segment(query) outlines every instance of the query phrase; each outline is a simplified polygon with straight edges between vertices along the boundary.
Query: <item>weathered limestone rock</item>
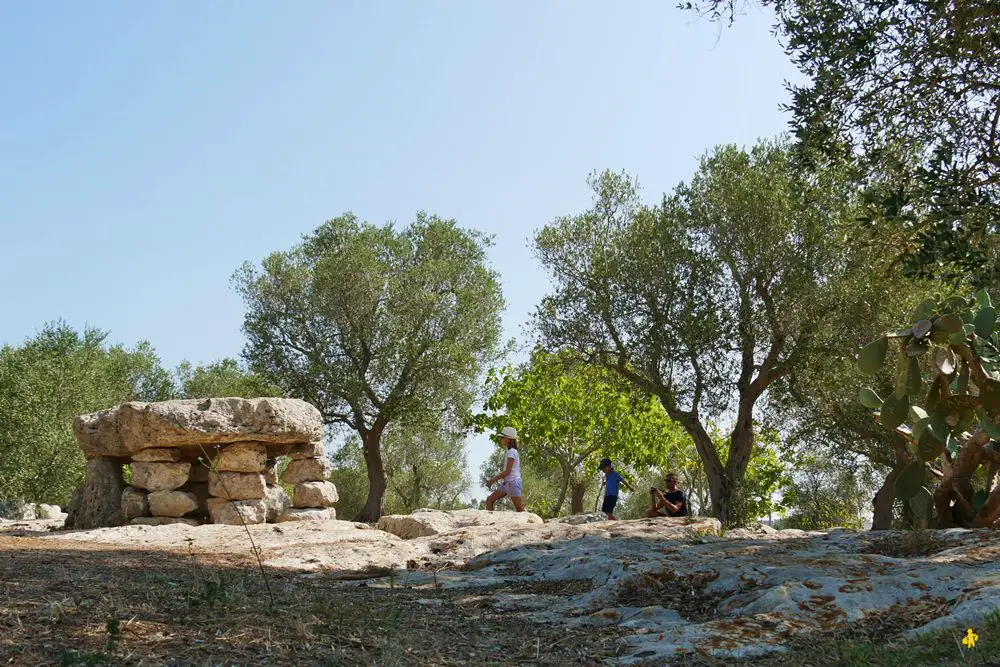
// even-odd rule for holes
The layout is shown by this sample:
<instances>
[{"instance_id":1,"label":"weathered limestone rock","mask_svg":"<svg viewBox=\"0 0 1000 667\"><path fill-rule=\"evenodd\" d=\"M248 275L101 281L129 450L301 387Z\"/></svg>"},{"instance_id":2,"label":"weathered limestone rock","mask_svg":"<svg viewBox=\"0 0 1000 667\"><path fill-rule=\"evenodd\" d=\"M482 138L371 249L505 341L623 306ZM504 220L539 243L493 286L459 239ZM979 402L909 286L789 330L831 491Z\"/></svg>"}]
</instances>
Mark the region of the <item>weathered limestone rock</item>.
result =
<instances>
[{"instance_id":1,"label":"weathered limestone rock","mask_svg":"<svg viewBox=\"0 0 1000 667\"><path fill-rule=\"evenodd\" d=\"M277 518L277 522L287 522L325 520L336 520L336 509L331 507L329 508L309 508L289 509Z\"/></svg>"},{"instance_id":2,"label":"weathered limestone rock","mask_svg":"<svg viewBox=\"0 0 1000 667\"><path fill-rule=\"evenodd\" d=\"M571 525L578 525L603 521L608 521L607 517L603 514L597 513L583 513L560 518L550 519L547 523L563 523Z\"/></svg>"},{"instance_id":3,"label":"weathered limestone rock","mask_svg":"<svg viewBox=\"0 0 1000 667\"><path fill-rule=\"evenodd\" d=\"M180 462L182 458L180 449L176 448L146 448L132 454L132 461L155 462Z\"/></svg>"},{"instance_id":4,"label":"weathered limestone rock","mask_svg":"<svg viewBox=\"0 0 1000 667\"><path fill-rule=\"evenodd\" d=\"M192 518L181 518L161 516L146 516L134 518L130 523L133 525L160 526L178 524L185 524L191 526L198 526L202 524L199 520Z\"/></svg>"},{"instance_id":5,"label":"weathered limestone rock","mask_svg":"<svg viewBox=\"0 0 1000 667\"><path fill-rule=\"evenodd\" d=\"M219 498L211 498L208 502L209 513L212 523L230 525L257 524L266 523L267 509L264 499L248 500L238 500L232 501Z\"/></svg>"},{"instance_id":6,"label":"weathered limestone rock","mask_svg":"<svg viewBox=\"0 0 1000 667\"><path fill-rule=\"evenodd\" d=\"M322 481L326 480L332 471L332 465L330 461L324 458L305 458L291 461L288 466L283 475L283 481L288 484L298 484L303 482Z\"/></svg>"},{"instance_id":7,"label":"weathered limestone rock","mask_svg":"<svg viewBox=\"0 0 1000 667\"><path fill-rule=\"evenodd\" d=\"M150 516L150 510L146 491L130 486L125 488L121 496L121 512L123 522L130 523L134 518Z\"/></svg>"},{"instance_id":8,"label":"weathered limestone rock","mask_svg":"<svg viewBox=\"0 0 1000 667\"><path fill-rule=\"evenodd\" d=\"M447 511L423 508L416 510L411 515L389 515L381 517L376 525L378 529L391 533L403 539L409 539L436 535L461 528L478 527L488 527L495 530L505 528L544 523L540 516L529 512L489 512L478 510L465 510Z\"/></svg>"},{"instance_id":9,"label":"weathered limestone rock","mask_svg":"<svg viewBox=\"0 0 1000 667\"><path fill-rule=\"evenodd\" d=\"M35 505L35 516L36 520L48 520L65 518L66 515L59 506L48 504L40 503Z\"/></svg>"},{"instance_id":10,"label":"weathered limestone rock","mask_svg":"<svg viewBox=\"0 0 1000 667\"><path fill-rule=\"evenodd\" d=\"M277 473L277 459L268 459L265 464L265 467L263 473L265 479L265 483L269 486L274 486L278 484Z\"/></svg>"},{"instance_id":11,"label":"weathered limestone rock","mask_svg":"<svg viewBox=\"0 0 1000 667\"><path fill-rule=\"evenodd\" d=\"M189 463L149 462L133 462L131 465L133 486L151 491L164 491L174 490L182 486L188 481L191 465Z\"/></svg>"},{"instance_id":12,"label":"weathered limestone rock","mask_svg":"<svg viewBox=\"0 0 1000 667\"><path fill-rule=\"evenodd\" d=\"M282 515L287 511L291 509L292 504L285 491L281 486L267 486L265 491L266 519L267 523L272 523L277 522Z\"/></svg>"},{"instance_id":13,"label":"weathered limestone rock","mask_svg":"<svg viewBox=\"0 0 1000 667\"><path fill-rule=\"evenodd\" d=\"M297 508L323 508L333 505L338 499L336 488L332 483L325 481L310 481L296 484L293 491L293 505Z\"/></svg>"},{"instance_id":14,"label":"weathered limestone rock","mask_svg":"<svg viewBox=\"0 0 1000 667\"><path fill-rule=\"evenodd\" d=\"M189 399L151 403L131 402L110 410L79 417L74 421L74 431L81 448L88 457L109 455L122 456L150 447L191 447L247 441L281 444L293 444L320 440L323 434L322 418L318 410L309 403L296 399L266 398L215 398L203 400Z\"/></svg>"},{"instance_id":15,"label":"weathered limestone rock","mask_svg":"<svg viewBox=\"0 0 1000 667\"><path fill-rule=\"evenodd\" d=\"M41 503L29 503L19 499L0 501L0 519L5 519L17 521L46 520L65 519L66 515L59 506Z\"/></svg>"},{"instance_id":16,"label":"weathered limestone rock","mask_svg":"<svg viewBox=\"0 0 1000 667\"><path fill-rule=\"evenodd\" d=\"M288 451L287 456L293 459L318 458L324 456L324 445L320 440L315 442L294 444Z\"/></svg>"},{"instance_id":17,"label":"weathered limestone rock","mask_svg":"<svg viewBox=\"0 0 1000 667\"><path fill-rule=\"evenodd\" d=\"M0 518L18 521L36 520L36 506L32 503L28 503L20 499L13 499L15 500L0 501Z\"/></svg>"},{"instance_id":18,"label":"weathered limestone rock","mask_svg":"<svg viewBox=\"0 0 1000 667\"><path fill-rule=\"evenodd\" d=\"M243 442L224 446L215 461L215 470L222 472L260 473L264 470L267 459L267 452L264 443L248 442Z\"/></svg>"},{"instance_id":19,"label":"weathered limestone rock","mask_svg":"<svg viewBox=\"0 0 1000 667\"><path fill-rule=\"evenodd\" d=\"M73 429L77 442L87 458L98 456L119 457L128 457L131 452L125 445L118 431L118 421L119 411L118 407L79 416L74 420Z\"/></svg>"},{"instance_id":20,"label":"weathered limestone rock","mask_svg":"<svg viewBox=\"0 0 1000 667\"><path fill-rule=\"evenodd\" d=\"M369 580L366 585L388 591L403 579L415 590L445 589L452 598L482 595L485 589L506 614L527 625L544 623L576 633L583 628L606 628L615 636L614 664L693 664L710 657L726 663L755 663L754 657L794 648L816 636L829 638L887 618L900 623L902 638L947 629L960 639L969 627L981 633L990 614L1000 610L999 531L957 529L908 532L829 531L721 532L718 521L708 518L603 521L573 525L562 522L539 523L523 512L446 512L458 527L439 534L407 540L348 521L329 521L321 525L294 523L248 526L266 566L306 572L380 570L393 575ZM174 552L179 539L189 540L199 553L226 554L247 538L243 526L217 526L195 530L182 526L155 531L113 528L96 531L38 533L37 540L125 543L147 550ZM575 655L549 652L550 663L570 663ZM285 516L307 516L324 510L293 510ZM836 664L837 655L812 657L824 663ZM995 659L978 649L982 665Z\"/></svg>"},{"instance_id":21,"label":"weathered limestone rock","mask_svg":"<svg viewBox=\"0 0 1000 667\"><path fill-rule=\"evenodd\" d=\"M267 398L210 398L146 403L130 402L112 409L77 417L73 427L79 446L88 459L104 459L130 466L132 490L123 496L124 483L119 480L113 501L106 500L107 512L114 512L115 520L95 522L91 527L108 527L148 515L176 518L185 515L209 516L208 497L240 501L269 499L272 522L287 511L291 502L282 490L267 491L267 485L278 488L277 459L294 450L297 458L306 460L292 467L292 479L303 482L323 480L330 472L329 462L311 460L321 454L324 429L320 412L307 402L295 399ZM310 489L312 506L323 507L337 497L333 486ZM73 525L86 501L83 487L76 492L68 525ZM253 502L245 510L253 515Z\"/></svg>"},{"instance_id":22,"label":"weathered limestone rock","mask_svg":"<svg viewBox=\"0 0 1000 667\"><path fill-rule=\"evenodd\" d=\"M21 521L65 519L66 515L59 506L41 503L28 503L19 499L0 501L0 519Z\"/></svg>"},{"instance_id":23,"label":"weathered limestone rock","mask_svg":"<svg viewBox=\"0 0 1000 667\"><path fill-rule=\"evenodd\" d=\"M121 499L125 484L122 474L123 459L108 457L96 457L87 461L84 484L77 489L69 506L65 524L66 528L85 529L116 526L123 524L121 510Z\"/></svg>"},{"instance_id":24,"label":"weathered limestone rock","mask_svg":"<svg viewBox=\"0 0 1000 667\"><path fill-rule=\"evenodd\" d=\"M181 491L156 491L149 494L147 499L152 516L167 517L180 517L198 508L198 498L192 493Z\"/></svg>"},{"instance_id":25,"label":"weathered limestone rock","mask_svg":"<svg viewBox=\"0 0 1000 667\"><path fill-rule=\"evenodd\" d=\"M211 472L209 476L208 489L211 496L231 500L242 500L261 499L265 497L265 491L266 487L263 475L258 473L220 472Z\"/></svg>"}]
</instances>

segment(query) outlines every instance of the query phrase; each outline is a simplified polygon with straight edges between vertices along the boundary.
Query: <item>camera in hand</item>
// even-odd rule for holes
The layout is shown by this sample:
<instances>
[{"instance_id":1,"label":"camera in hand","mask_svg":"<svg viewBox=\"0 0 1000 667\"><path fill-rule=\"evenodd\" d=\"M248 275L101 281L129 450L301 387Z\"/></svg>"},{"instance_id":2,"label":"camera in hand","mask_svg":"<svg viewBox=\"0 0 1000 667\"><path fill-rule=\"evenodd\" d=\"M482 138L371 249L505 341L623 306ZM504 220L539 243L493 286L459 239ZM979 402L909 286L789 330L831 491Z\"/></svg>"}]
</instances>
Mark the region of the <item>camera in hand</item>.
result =
<instances>
[{"instance_id":1,"label":"camera in hand","mask_svg":"<svg viewBox=\"0 0 1000 667\"><path fill-rule=\"evenodd\" d=\"M657 491L656 487L652 488L650 492L652 493L656 493Z\"/></svg>"}]
</instances>

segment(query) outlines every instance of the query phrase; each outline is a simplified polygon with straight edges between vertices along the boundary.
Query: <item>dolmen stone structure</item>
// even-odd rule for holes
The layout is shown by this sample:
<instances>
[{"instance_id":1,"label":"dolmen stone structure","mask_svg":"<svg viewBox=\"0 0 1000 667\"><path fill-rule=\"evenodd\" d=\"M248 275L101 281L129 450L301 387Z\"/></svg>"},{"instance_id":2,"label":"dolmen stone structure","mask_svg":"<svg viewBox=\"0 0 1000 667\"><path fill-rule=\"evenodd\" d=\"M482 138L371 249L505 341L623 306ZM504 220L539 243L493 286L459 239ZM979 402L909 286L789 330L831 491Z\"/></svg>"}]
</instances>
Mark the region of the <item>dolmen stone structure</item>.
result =
<instances>
[{"instance_id":1,"label":"dolmen stone structure","mask_svg":"<svg viewBox=\"0 0 1000 667\"><path fill-rule=\"evenodd\" d=\"M80 416L74 422L74 434L87 460L85 483L77 489L68 508L66 528L95 528L130 524L161 525L180 522L195 525L207 522L234 525L335 518L336 487L327 480L332 466L323 455L321 414L314 406L301 400L277 398L214 398L178 400L152 403L132 402L104 411ZM277 478L280 457L290 458L280 480L294 489L290 499ZM126 483L125 470L130 471L130 483Z\"/></svg>"}]
</instances>

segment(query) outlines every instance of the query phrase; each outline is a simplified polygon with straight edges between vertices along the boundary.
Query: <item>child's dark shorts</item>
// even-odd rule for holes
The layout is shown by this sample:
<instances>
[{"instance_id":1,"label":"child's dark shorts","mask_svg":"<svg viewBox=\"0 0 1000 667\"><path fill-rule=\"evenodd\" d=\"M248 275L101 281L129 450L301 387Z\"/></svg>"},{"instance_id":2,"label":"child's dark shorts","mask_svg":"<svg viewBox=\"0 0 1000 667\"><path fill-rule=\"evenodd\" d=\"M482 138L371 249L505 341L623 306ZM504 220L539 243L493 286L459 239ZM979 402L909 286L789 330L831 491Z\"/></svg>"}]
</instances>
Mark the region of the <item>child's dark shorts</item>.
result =
<instances>
[{"instance_id":1,"label":"child's dark shorts","mask_svg":"<svg viewBox=\"0 0 1000 667\"><path fill-rule=\"evenodd\" d=\"M613 513L618 500L618 495L613 496L605 496L602 506L601 511L606 514Z\"/></svg>"}]
</instances>

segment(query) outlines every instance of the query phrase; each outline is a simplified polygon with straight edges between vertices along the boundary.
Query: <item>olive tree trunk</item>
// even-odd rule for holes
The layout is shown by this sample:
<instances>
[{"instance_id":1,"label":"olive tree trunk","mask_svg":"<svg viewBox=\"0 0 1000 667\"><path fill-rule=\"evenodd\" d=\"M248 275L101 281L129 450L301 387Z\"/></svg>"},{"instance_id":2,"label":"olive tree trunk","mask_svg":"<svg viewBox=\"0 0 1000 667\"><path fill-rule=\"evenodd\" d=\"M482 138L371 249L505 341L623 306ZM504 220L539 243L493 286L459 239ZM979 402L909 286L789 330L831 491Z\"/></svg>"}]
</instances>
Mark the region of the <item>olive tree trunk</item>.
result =
<instances>
[{"instance_id":1,"label":"olive tree trunk","mask_svg":"<svg viewBox=\"0 0 1000 667\"><path fill-rule=\"evenodd\" d=\"M364 443L363 452L366 465L369 484L369 489L366 504L353 520L359 522L376 523L383 514L385 496L387 488L387 480L380 449L381 437L385 427L385 422L377 420L375 426L363 434Z\"/></svg>"}]
</instances>

